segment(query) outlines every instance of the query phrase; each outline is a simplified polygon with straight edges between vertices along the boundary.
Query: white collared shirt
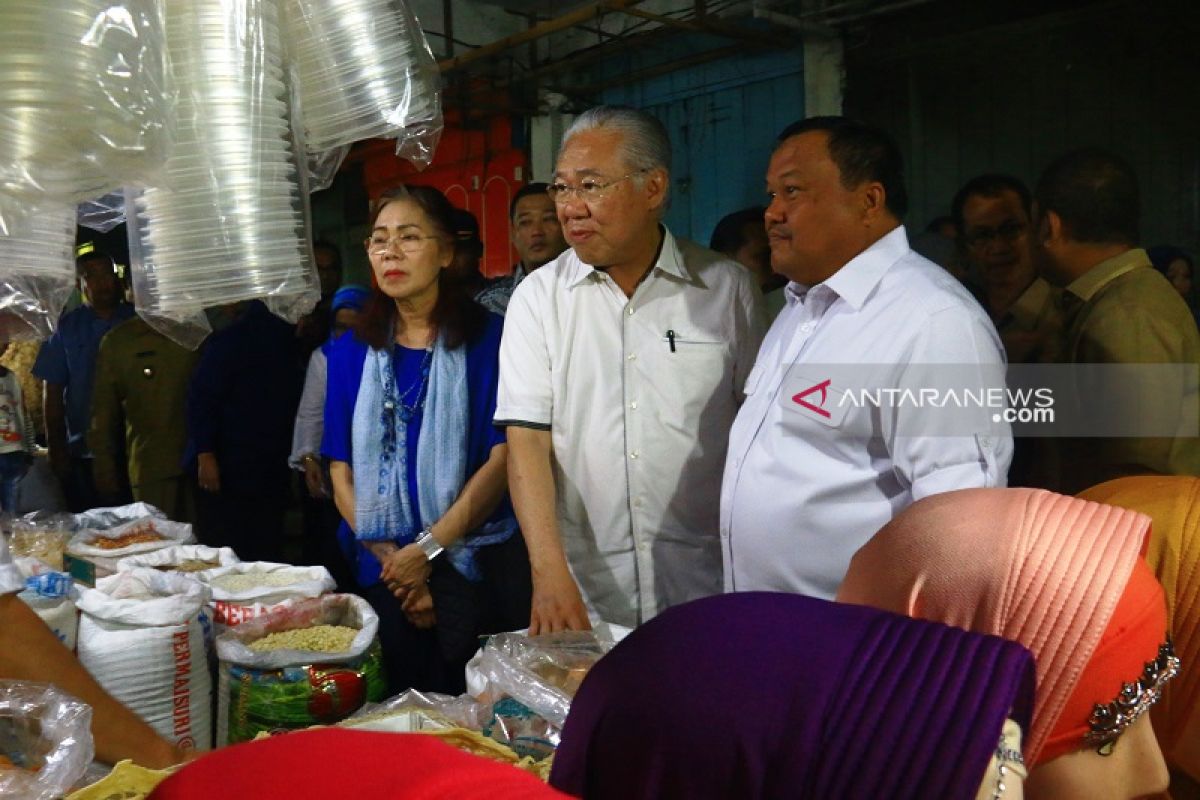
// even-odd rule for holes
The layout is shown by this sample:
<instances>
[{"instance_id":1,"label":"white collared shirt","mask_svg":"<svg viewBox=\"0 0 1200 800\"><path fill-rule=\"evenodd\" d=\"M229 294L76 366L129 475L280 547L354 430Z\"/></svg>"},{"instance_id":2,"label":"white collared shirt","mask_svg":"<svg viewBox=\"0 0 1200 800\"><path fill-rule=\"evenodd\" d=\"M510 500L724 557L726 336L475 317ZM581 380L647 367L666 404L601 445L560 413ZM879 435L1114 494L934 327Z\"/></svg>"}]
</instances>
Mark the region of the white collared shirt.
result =
<instances>
[{"instance_id":1,"label":"white collared shirt","mask_svg":"<svg viewBox=\"0 0 1200 800\"><path fill-rule=\"evenodd\" d=\"M732 428L721 496L721 532L726 591L765 590L796 592L832 600L855 551L899 511L921 497L960 488L1004 486L1013 448L1008 426L982 424L978 435L904 437L896 433L899 417L825 403L833 414L809 410L825 399L819 391L803 398L809 409L796 402L795 387L818 386L832 365L884 365L888 384L905 386L906 374L921 371L910 365L981 365L981 373L1002 370L1003 349L991 321L967 291L944 270L910 250L903 226L899 226L846 264L827 281L809 288L794 283L787 286L788 304L768 332L745 388L746 399Z\"/></svg>"},{"instance_id":2,"label":"white collared shirt","mask_svg":"<svg viewBox=\"0 0 1200 800\"><path fill-rule=\"evenodd\" d=\"M584 263L570 249L520 282L509 306L502 342L497 423L550 429L552 439L558 523L568 561L590 606L606 621L633 627L668 606L721 591L721 556L718 535L718 500L729 430L764 329L761 295L749 271L732 261L664 231L665 239L655 266L629 299L608 275Z\"/></svg>"}]
</instances>

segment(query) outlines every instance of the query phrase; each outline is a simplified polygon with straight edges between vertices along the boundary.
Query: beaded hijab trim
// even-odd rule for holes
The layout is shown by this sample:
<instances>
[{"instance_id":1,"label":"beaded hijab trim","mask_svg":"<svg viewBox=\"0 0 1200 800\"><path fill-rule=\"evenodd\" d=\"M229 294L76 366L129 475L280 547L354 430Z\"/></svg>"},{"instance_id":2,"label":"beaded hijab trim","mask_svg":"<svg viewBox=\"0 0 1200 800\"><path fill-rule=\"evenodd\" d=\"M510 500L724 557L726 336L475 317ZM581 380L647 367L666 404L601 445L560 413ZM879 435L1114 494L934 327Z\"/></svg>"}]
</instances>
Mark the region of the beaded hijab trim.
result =
<instances>
[{"instance_id":1,"label":"beaded hijab trim","mask_svg":"<svg viewBox=\"0 0 1200 800\"><path fill-rule=\"evenodd\" d=\"M1157 659L1146 663L1141 677L1132 683L1126 683L1114 701L1106 704L1096 704L1088 722L1090 729L1083 740L1088 747L1097 748L1101 755L1108 755L1119 736L1158 700L1166 683L1178 673L1181 662L1175 653L1169 637L1166 642L1160 646Z\"/></svg>"}]
</instances>

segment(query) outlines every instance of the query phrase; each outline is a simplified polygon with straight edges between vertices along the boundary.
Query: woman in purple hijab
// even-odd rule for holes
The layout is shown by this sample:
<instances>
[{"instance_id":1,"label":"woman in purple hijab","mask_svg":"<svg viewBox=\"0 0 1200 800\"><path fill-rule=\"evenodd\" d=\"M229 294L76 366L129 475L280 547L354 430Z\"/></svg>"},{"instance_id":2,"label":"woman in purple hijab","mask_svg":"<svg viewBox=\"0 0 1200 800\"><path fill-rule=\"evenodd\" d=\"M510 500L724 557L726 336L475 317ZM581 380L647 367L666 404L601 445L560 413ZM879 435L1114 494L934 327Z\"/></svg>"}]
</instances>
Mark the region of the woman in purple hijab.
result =
<instances>
[{"instance_id":1,"label":"woman in purple hijab","mask_svg":"<svg viewBox=\"0 0 1200 800\"><path fill-rule=\"evenodd\" d=\"M1033 657L1017 643L876 610L788 594L740 593L707 598L669 609L633 632L595 665L576 694L549 781L557 789L589 799L676 798L809 798L813 800L1001 798L1020 796L1020 732L1030 721L1034 686Z\"/></svg>"}]
</instances>

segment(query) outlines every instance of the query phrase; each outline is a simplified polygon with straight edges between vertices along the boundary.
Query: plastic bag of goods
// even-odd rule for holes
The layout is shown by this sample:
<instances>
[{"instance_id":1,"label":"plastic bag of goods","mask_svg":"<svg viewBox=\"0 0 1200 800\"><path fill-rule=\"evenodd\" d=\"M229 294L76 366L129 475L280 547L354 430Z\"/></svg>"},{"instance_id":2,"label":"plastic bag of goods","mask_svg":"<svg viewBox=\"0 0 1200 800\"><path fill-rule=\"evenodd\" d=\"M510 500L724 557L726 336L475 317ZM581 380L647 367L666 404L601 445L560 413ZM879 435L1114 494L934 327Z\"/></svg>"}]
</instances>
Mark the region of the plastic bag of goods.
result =
<instances>
[{"instance_id":1,"label":"plastic bag of goods","mask_svg":"<svg viewBox=\"0 0 1200 800\"><path fill-rule=\"evenodd\" d=\"M81 613L77 646L79 660L101 686L154 727L163 736L180 748L203 750L210 748L212 729L212 690L202 617L208 597L208 588L189 577L143 568L138 568L100 579L95 589L79 588L77 603Z\"/></svg>"},{"instance_id":2,"label":"plastic bag of goods","mask_svg":"<svg viewBox=\"0 0 1200 800\"><path fill-rule=\"evenodd\" d=\"M63 558L68 540L71 534L54 522L32 522L22 519L14 521L10 549L13 557L26 557L35 559L56 571L61 571L64 567Z\"/></svg>"},{"instance_id":3,"label":"plastic bag of goods","mask_svg":"<svg viewBox=\"0 0 1200 800\"><path fill-rule=\"evenodd\" d=\"M200 545L173 545L149 552L123 557L117 563L118 572L140 567L152 568L161 571L187 574L200 572L240 563L234 551L229 547L216 548Z\"/></svg>"},{"instance_id":4,"label":"plastic bag of goods","mask_svg":"<svg viewBox=\"0 0 1200 800\"><path fill-rule=\"evenodd\" d=\"M338 725L344 727L384 732L411 732L446 729L456 727L480 731L490 718L490 708L469 695L453 696L409 689L381 703L368 704Z\"/></svg>"},{"instance_id":5,"label":"plastic bag of goods","mask_svg":"<svg viewBox=\"0 0 1200 800\"><path fill-rule=\"evenodd\" d=\"M59 572L47 572L26 579L26 588L17 595L24 602L38 615L70 651L75 649L78 623L78 614L75 604L69 597L74 583L68 574Z\"/></svg>"},{"instance_id":6,"label":"plastic bag of goods","mask_svg":"<svg viewBox=\"0 0 1200 800\"><path fill-rule=\"evenodd\" d=\"M228 627L236 626L275 610L285 608L296 600L316 598L333 591L336 584L326 567L304 567L268 562L240 562L232 565L196 573L195 577L211 589L209 615L218 634Z\"/></svg>"},{"instance_id":7,"label":"plastic bag of goods","mask_svg":"<svg viewBox=\"0 0 1200 800\"><path fill-rule=\"evenodd\" d=\"M119 558L130 555L158 550L171 545L192 544L195 538L190 524L152 518L144 518L103 530L84 529L75 534L68 545L67 550L70 554L87 557Z\"/></svg>"},{"instance_id":8,"label":"plastic bag of goods","mask_svg":"<svg viewBox=\"0 0 1200 800\"><path fill-rule=\"evenodd\" d=\"M60 691L49 684L0 680L0 797L16 800L50 800L61 797L84 774L94 755L94 746L90 729L92 714L90 706Z\"/></svg>"},{"instance_id":9,"label":"plastic bag of goods","mask_svg":"<svg viewBox=\"0 0 1200 800\"><path fill-rule=\"evenodd\" d=\"M550 634L533 637L518 633L493 635L467 665L466 674L469 692L482 702L492 704L491 720L484 727L485 733L523 755L541 759L550 755L557 746L574 695L587 672L613 645L612 641L588 631Z\"/></svg>"},{"instance_id":10,"label":"plastic bag of goods","mask_svg":"<svg viewBox=\"0 0 1200 800\"><path fill-rule=\"evenodd\" d=\"M303 601L234 627L217 637L219 664L217 746L251 740L260 733L296 729L341 721L368 702L379 702L387 693L380 646L376 637L379 619L366 601L354 595L330 595Z\"/></svg>"}]
</instances>

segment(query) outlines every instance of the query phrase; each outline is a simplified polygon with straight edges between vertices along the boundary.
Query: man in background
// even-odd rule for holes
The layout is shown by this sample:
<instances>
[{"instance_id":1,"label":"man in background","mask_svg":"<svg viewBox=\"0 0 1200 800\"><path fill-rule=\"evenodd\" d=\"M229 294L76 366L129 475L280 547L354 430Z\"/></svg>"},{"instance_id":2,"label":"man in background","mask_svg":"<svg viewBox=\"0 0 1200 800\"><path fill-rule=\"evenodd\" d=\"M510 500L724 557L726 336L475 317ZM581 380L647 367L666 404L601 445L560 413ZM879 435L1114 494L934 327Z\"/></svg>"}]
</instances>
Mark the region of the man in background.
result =
<instances>
[{"instance_id":1,"label":"man in background","mask_svg":"<svg viewBox=\"0 0 1200 800\"><path fill-rule=\"evenodd\" d=\"M511 239L520 257L511 274L490 280L476 296L475 300L493 313L505 314L512 294L521 281L535 270L555 259L567 248L553 200L547 194L547 184L534 182L522 187L514 196L510 206Z\"/></svg>"},{"instance_id":2,"label":"man in background","mask_svg":"<svg viewBox=\"0 0 1200 800\"><path fill-rule=\"evenodd\" d=\"M141 318L135 317L116 327L101 339L96 366L89 437L94 457L94 481L101 503L115 503L120 499L123 486L130 489L134 500L146 502L162 510L172 520L193 522L194 506L189 482L185 480L182 462L187 437L186 420L187 388L199 355L162 335Z\"/></svg>"},{"instance_id":3,"label":"man in background","mask_svg":"<svg viewBox=\"0 0 1200 800\"><path fill-rule=\"evenodd\" d=\"M1138 247L1140 202L1137 178L1131 166L1121 158L1099 149L1084 149L1061 156L1042 173L1035 190L1036 230L1034 252L1037 269L1051 284L1064 288L1062 299L1065 334L1061 363L1115 365L1153 364L1194 366L1200 362L1200 337L1189 308L1167 279L1153 268L1146 251ZM1069 495L1112 478L1141 473L1200 475L1200 440L1190 437L1124 437L1055 439L1059 453L1057 490ZM1181 421L1200 389L1186 369L1179 369L1179 381L1140 380L1135 376L1114 381L1104 391L1146 420L1160 424Z\"/></svg>"},{"instance_id":4,"label":"man in background","mask_svg":"<svg viewBox=\"0 0 1200 800\"><path fill-rule=\"evenodd\" d=\"M133 316L134 308L123 300L123 288L113 257L97 250L77 258L76 267L85 303L63 316L55 333L42 345L32 373L45 382L44 409L47 442L51 466L61 482L71 511L81 512L98 505L92 474L93 459L87 443L87 433L91 419L91 403L96 359L101 339L115 326Z\"/></svg>"},{"instance_id":5,"label":"man in background","mask_svg":"<svg viewBox=\"0 0 1200 800\"><path fill-rule=\"evenodd\" d=\"M728 256L749 269L762 289L768 325L785 306L785 297L782 290L788 280L772 270L770 260L771 254L764 221L765 208L757 206L740 210L727 215L720 220L714 229L709 244L710 249Z\"/></svg>"}]
</instances>

